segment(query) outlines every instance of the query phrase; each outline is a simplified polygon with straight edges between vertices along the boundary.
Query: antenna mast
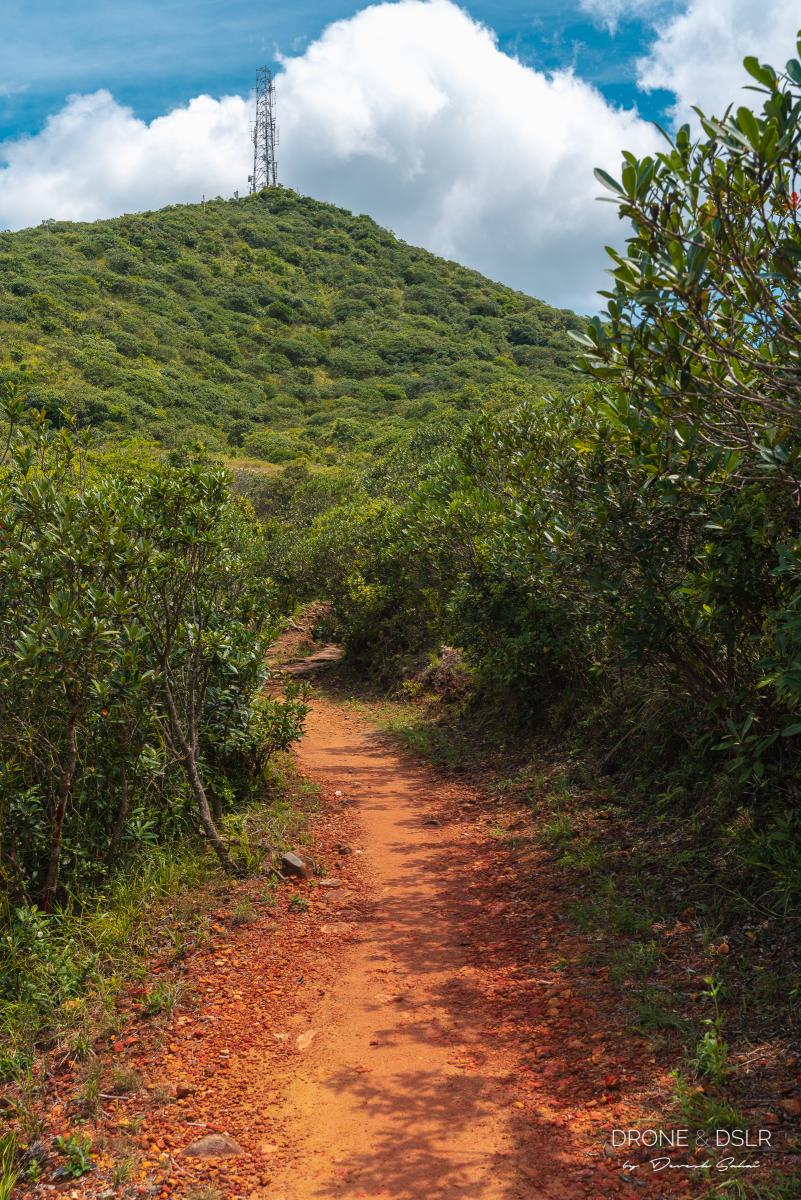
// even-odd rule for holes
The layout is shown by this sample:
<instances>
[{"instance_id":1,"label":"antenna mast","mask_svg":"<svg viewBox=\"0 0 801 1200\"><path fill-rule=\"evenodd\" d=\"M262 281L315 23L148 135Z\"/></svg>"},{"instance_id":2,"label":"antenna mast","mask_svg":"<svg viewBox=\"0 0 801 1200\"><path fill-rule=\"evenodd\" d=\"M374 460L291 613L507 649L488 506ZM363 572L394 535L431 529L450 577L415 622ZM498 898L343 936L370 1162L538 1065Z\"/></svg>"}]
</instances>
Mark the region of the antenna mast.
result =
<instances>
[{"instance_id":1,"label":"antenna mast","mask_svg":"<svg viewBox=\"0 0 801 1200\"><path fill-rule=\"evenodd\" d=\"M256 108L255 121L251 128L253 149L253 173L248 178L251 195L265 188L277 186L277 165L276 148L278 144L278 132L276 116L276 94L273 73L266 65L257 71L256 92Z\"/></svg>"}]
</instances>

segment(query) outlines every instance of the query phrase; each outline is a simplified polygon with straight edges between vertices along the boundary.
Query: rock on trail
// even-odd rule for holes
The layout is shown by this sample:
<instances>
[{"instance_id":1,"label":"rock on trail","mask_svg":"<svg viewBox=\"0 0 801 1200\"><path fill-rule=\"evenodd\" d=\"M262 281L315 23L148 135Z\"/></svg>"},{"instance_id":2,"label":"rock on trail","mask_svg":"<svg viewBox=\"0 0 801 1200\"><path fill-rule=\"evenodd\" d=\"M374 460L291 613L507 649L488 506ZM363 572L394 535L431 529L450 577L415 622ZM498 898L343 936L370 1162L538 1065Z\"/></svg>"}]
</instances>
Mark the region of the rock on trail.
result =
<instances>
[{"instance_id":1,"label":"rock on trail","mask_svg":"<svg viewBox=\"0 0 801 1200\"><path fill-rule=\"evenodd\" d=\"M242 1147L233 1139L226 1135L210 1134L196 1140L186 1147L184 1154L191 1157L206 1158L228 1157L242 1154Z\"/></svg>"}]
</instances>

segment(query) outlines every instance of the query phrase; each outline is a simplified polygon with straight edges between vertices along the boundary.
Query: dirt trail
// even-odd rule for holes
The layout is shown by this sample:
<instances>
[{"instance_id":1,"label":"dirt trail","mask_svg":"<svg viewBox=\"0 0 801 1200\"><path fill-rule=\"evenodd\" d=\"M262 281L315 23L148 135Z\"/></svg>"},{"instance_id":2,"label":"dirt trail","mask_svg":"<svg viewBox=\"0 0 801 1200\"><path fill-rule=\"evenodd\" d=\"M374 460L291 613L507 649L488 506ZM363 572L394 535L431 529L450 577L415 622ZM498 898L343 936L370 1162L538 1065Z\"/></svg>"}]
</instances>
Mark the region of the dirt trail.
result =
<instances>
[{"instance_id":1,"label":"dirt trail","mask_svg":"<svg viewBox=\"0 0 801 1200\"><path fill-rule=\"evenodd\" d=\"M588 946L561 914L567 897L546 857L517 863L507 840L498 840L496 822L525 830L526 818L513 806L492 811L486 798L411 761L374 728L325 698L316 698L296 757L302 773L319 784L325 810L356 821L361 839L362 899L330 889L337 920L322 929L353 929L323 999L307 1016L308 1025L282 1089L284 1154L275 1164L266 1193L273 1200L597 1200L620 1195L659 1197L688 1195L686 1172L655 1176L643 1162L633 1175L609 1149L611 1128L659 1122L653 1104L667 1080L640 1040L631 1037L626 1014L608 987L606 968L589 964ZM330 646L321 657L321 665L332 658ZM309 659L293 669L305 674Z\"/></svg>"},{"instance_id":2,"label":"dirt trail","mask_svg":"<svg viewBox=\"0 0 801 1200\"><path fill-rule=\"evenodd\" d=\"M499 1047L492 1016L477 989L466 951L470 944L468 889L470 867L451 830L438 825L431 809L431 779L389 750L376 733L346 718L329 704L318 702L310 714L307 732L297 755L302 772L358 807L366 868L373 898L372 909L363 920L332 991L314 1017L315 1035L289 1086L286 1097L287 1133L298 1149L293 1165L273 1179L273 1193L294 1200L328 1197L386 1197L398 1200L462 1196L490 1200L531 1194L521 1185L515 1124L508 1105L511 1062Z\"/></svg>"},{"instance_id":3,"label":"dirt trail","mask_svg":"<svg viewBox=\"0 0 801 1200\"><path fill-rule=\"evenodd\" d=\"M572 886L527 834L528 816L514 801L492 800L405 757L366 721L323 695L316 696L297 755L301 772L319 786L320 804L311 826L311 851L324 875L267 892L258 878L237 883L211 921L210 938L179 963L185 998L160 1025L148 1018L135 994L123 999L120 1036L109 1048L120 1069L132 1068L145 1084L126 1095L106 1094L92 1132L99 1169L69 1194L106 1198L113 1165L133 1152L137 1174L125 1196L233 1200L593 1200L619 1196L660 1197L688 1194L687 1171L655 1176L644 1163L634 1179L608 1145L612 1128L656 1123L668 1080L645 1041L632 1035L627 1012L594 950L562 915ZM51 1120L69 1120L80 1081L79 1064L67 1069L56 1084ZM237 1143L232 1157L189 1157L186 1149L208 1133L226 1135ZM288 668L297 675L335 661L336 647ZM177 969L166 959L149 964L154 981ZM252 915L242 922L232 918L244 902Z\"/></svg>"}]
</instances>

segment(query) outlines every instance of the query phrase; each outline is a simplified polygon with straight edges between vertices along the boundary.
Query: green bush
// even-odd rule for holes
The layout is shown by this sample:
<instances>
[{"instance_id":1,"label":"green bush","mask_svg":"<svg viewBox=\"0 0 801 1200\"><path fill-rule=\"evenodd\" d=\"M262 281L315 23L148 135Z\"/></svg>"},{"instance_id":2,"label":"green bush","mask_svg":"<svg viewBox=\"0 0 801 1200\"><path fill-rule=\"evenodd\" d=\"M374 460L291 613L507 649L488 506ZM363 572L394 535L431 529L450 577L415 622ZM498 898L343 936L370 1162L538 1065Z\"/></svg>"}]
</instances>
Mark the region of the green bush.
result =
<instances>
[{"instance_id":1,"label":"green bush","mask_svg":"<svg viewBox=\"0 0 801 1200\"><path fill-rule=\"evenodd\" d=\"M153 841L176 839L197 824L228 870L234 868L217 826L223 814L223 780L234 783L226 792L234 801L263 766L265 752L288 744L297 734L303 708L292 699L266 706L259 700L266 678L265 649L277 630L275 594L263 576L260 527L245 503L232 497L224 470L189 456L136 460L92 455L67 424L55 431L40 417L29 419L18 387L6 382L6 451L0 470L0 732L0 862L5 893L17 902L36 900L47 911L65 894L99 886L121 854Z\"/></svg>"},{"instance_id":2,"label":"green bush","mask_svg":"<svg viewBox=\"0 0 801 1200\"><path fill-rule=\"evenodd\" d=\"M750 58L745 64L764 95L760 113L741 107L720 121L704 117L697 142L684 127L657 157L638 160L626 153L620 180L599 172L632 229L625 252L612 252L614 281L605 316L594 320L582 341L584 377L570 397L538 398L533 389L511 385L492 402L485 389L485 412L408 453L400 439L379 467L369 467L345 503L311 517L294 551L295 587L331 597L351 656L380 675L396 678L408 658L443 642L462 649L485 698L519 720L584 720L603 747L604 760L675 810L704 804L713 812L714 837L732 849L786 911L801 893L797 840L801 723L801 537L798 526L801 457L797 298L801 284L801 254L796 187L801 144L801 64L792 59L782 75ZM431 380L437 333L420 329L415 338L383 333L373 344L385 361L427 360L423 380L409 379L405 394L414 395ZM514 356L532 363L544 353L539 314L509 313L503 322ZM466 298L472 313L499 321L503 295L474 293ZM405 275L419 298L428 282L416 268Z\"/></svg>"},{"instance_id":3,"label":"green bush","mask_svg":"<svg viewBox=\"0 0 801 1200\"><path fill-rule=\"evenodd\" d=\"M260 458L272 463L285 463L302 456L304 452L303 445L299 438L285 433L275 432L268 429L259 429L249 432L242 440L242 449L244 453Z\"/></svg>"}]
</instances>

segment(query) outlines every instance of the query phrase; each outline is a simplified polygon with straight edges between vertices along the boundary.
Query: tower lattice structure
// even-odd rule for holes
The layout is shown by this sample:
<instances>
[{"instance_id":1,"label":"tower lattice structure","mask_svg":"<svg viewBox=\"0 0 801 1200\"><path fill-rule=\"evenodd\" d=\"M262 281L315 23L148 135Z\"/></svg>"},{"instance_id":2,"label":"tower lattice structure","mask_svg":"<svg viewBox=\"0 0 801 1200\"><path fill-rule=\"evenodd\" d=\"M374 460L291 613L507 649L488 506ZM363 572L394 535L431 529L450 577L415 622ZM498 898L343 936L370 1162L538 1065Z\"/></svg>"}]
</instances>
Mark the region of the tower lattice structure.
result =
<instances>
[{"instance_id":1,"label":"tower lattice structure","mask_svg":"<svg viewBox=\"0 0 801 1200\"><path fill-rule=\"evenodd\" d=\"M274 78L271 70L266 66L258 69L256 87L256 109L255 120L252 127L253 161L253 171L249 178L250 192L255 193L267 187L277 187L277 157L278 131L276 115L276 95Z\"/></svg>"}]
</instances>

